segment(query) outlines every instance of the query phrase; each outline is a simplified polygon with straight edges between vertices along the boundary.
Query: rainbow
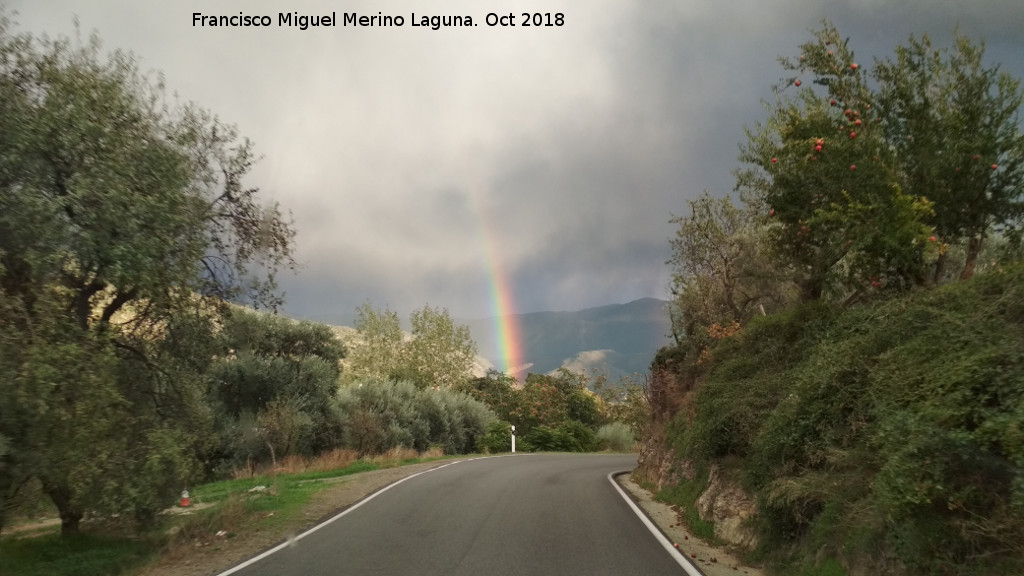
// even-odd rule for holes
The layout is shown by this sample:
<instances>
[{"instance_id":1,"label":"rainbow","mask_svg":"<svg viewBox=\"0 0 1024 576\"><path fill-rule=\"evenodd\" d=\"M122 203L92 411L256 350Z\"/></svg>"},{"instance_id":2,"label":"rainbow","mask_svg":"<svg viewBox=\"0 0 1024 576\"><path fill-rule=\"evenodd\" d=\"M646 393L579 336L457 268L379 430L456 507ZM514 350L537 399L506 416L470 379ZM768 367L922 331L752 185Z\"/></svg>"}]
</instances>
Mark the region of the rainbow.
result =
<instances>
[{"instance_id":1,"label":"rainbow","mask_svg":"<svg viewBox=\"0 0 1024 576\"><path fill-rule=\"evenodd\" d=\"M490 290L490 298L494 320L493 324L500 358L497 368L507 375L513 376L529 367L524 361L520 328L515 313L512 285L504 268L493 232L496 228L492 224L478 197L479 193L472 192L480 188L473 187L468 195L480 222L480 231Z\"/></svg>"}]
</instances>

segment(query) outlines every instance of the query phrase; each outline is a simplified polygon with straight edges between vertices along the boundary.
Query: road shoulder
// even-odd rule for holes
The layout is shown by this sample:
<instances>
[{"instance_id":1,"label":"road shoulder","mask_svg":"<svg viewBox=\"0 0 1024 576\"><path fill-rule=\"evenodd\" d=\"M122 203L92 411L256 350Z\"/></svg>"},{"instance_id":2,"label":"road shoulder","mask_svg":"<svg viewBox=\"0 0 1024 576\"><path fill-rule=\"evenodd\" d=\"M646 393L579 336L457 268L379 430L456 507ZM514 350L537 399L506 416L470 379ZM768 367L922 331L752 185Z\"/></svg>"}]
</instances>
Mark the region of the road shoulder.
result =
<instances>
[{"instance_id":1,"label":"road shoulder","mask_svg":"<svg viewBox=\"0 0 1024 576\"><path fill-rule=\"evenodd\" d=\"M135 576L214 576L310 528L387 486L409 476L451 463L453 459L436 461L360 473L329 480L325 488L314 495L301 516L293 520L288 526L271 529L255 524L229 538L212 534L187 546L181 546L164 554L138 572Z\"/></svg>"},{"instance_id":2,"label":"road shoulder","mask_svg":"<svg viewBox=\"0 0 1024 576\"><path fill-rule=\"evenodd\" d=\"M728 576L732 575L765 576L765 572L758 568L746 566L725 547L711 545L694 536L685 526L681 513L671 506L654 500L654 495L633 481L629 473L616 476L617 481L632 497L654 523L671 542L679 545L679 549L686 557L691 559L707 576Z\"/></svg>"}]
</instances>

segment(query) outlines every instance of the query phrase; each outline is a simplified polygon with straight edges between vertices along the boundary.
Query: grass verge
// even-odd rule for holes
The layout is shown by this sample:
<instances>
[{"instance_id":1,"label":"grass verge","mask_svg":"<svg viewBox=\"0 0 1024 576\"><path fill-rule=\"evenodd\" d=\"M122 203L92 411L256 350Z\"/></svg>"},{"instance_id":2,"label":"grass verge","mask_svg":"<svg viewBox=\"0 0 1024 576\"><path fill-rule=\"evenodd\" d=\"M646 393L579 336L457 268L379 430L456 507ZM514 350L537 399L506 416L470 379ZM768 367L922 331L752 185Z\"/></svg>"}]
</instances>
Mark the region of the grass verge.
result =
<instances>
[{"instance_id":1,"label":"grass verge","mask_svg":"<svg viewBox=\"0 0 1024 576\"><path fill-rule=\"evenodd\" d=\"M433 461L446 458L432 452L418 458L403 452L354 461L339 469L284 473L221 481L192 488L192 501L196 508L191 514L163 514L156 524L141 534L124 527L84 523L81 534L71 537L61 537L58 525L49 529L5 535L0 540L0 573L4 576L118 576L135 573L153 559L208 540L213 533L229 540L241 531L258 525L260 530L274 531L294 526L313 496L331 485L331 479L363 472Z\"/></svg>"},{"instance_id":2,"label":"grass verge","mask_svg":"<svg viewBox=\"0 0 1024 576\"><path fill-rule=\"evenodd\" d=\"M691 532L696 536L713 545L721 545L725 544L714 534L714 523L700 518L697 508L697 501L706 489L708 482L708 473L704 470L697 470L693 480L681 480L678 484L665 487L655 495L655 499L678 508L682 513L683 520Z\"/></svg>"},{"instance_id":3,"label":"grass verge","mask_svg":"<svg viewBox=\"0 0 1024 576\"><path fill-rule=\"evenodd\" d=\"M156 554L156 548L148 541L105 535L84 533L71 537L62 537L54 532L36 537L6 538L0 541L0 574L7 576L36 575L71 576L114 576L125 574L146 562Z\"/></svg>"}]
</instances>

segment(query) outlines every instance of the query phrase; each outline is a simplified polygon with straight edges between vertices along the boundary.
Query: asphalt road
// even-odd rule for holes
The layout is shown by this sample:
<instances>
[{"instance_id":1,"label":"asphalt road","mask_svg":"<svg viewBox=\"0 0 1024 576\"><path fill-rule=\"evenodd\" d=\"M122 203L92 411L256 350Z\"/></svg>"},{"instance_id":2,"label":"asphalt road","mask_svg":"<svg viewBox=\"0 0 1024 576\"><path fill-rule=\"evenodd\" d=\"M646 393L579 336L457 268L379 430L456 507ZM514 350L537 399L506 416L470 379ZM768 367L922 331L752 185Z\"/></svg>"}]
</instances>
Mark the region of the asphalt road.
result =
<instances>
[{"instance_id":1,"label":"asphalt road","mask_svg":"<svg viewBox=\"0 0 1024 576\"><path fill-rule=\"evenodd\" d=\"M679 575L685 573L676 560L664 549L607 479L609 472L633 469L636 462L633 455L550 455L545 454L498 457L459 462L408 479L351 508L346 514L247 566L229 572L234 576L257 576L384 575L391 576L616 575Z\"/></svg>"}]
</instances>

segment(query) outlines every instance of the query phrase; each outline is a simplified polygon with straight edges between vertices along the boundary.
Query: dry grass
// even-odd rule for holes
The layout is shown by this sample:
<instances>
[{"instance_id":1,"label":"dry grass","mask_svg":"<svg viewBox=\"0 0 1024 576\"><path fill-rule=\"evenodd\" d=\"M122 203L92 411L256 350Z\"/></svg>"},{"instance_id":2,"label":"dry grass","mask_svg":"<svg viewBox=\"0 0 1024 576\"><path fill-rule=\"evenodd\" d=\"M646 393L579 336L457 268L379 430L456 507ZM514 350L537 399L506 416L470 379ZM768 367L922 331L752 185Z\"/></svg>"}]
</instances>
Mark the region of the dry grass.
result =
<instances>
[{"instance_id":1,"label":"dry grass","mask_svg":"<svg viewBox=\"0 0 1024 576\"><path fill-rule=\"evenodd\" d=\"M268 464L260 465L249 459L244 466L234 468L231 473L231 478L235 480L289 473L321 472L346 468L359 459L358 451L344 449L336 449L314 457L307 457L295 455L283 457L275 468ZM393 448L384 453L364 459L380 466L388 466L415 459L444 457L445 453L443 449L435 446L424 452L418 452L412 448L399 447Z\"/></svg>"},{"instance_id":2,"label":"dry grass","mask_svg":"<svg viewBox=\"0 0 1024 576\"><path fill-rule=\"evenodd\" d=\"M288 456L283 459L275 472L280 473L298 473L316 471L328 471L346 468L358 459L358 452L351 450L335 449L312 458L297 456Z\"/></svg>"},{"instance_id":3,"label":"dry grass","mask_svg":"<svg viewBox=\"0 0 1024 576\"><path fill-rule=\"evenodd\" d=\"M243 479L275 474L288 473L321 472L346 468L359 459L357 452L352 450L336 449L314 457L307 457L295 455L287 456L280 460L276 468L270 465L259 465L250 460L242 467L233 469L231 475L232 479Z\"/></svg>"},{"instance_id":4,"label":"dry grass","mask_svg":"<svg viewBox=\"0 0 1024 576\"><path fill-rule=\"evenodd\" d=\"M395 447L382 454L371 457L370 461L378 465L382 465L405 460L415 459L420 457L420 453L413 449L402 447Z\"/></svg>"},{"instance_id":5,"label":"dry grass","mask_svg":"<svg viewBox=\"0 0 1024 576\"><path fill-rule=\"evenodd\" d=\"M188 556L196 546L203 546L216 537L219 532L226 533L234 533L243 529L250 520L251 514L246 510L244 494L233 494L228 496L214 512L206 514L202 513L180 517L174 526L167 534L167 540L163 553L172 558Z\"/></svg>"},{"instance_id":6,"label":"dry grass","mask_svg":"<svg viewBox=\"0 0 1024 576\"><path fill-rule=\"evenodd\" d=\"M381 466L385 466L392 465L416 459L421 459L440 458L445 456L444 450L439 447L435 446L422 453L410 448L400 447L393 448L384 453L369 458L369 461Z\"/></svg>"}]
</instances>

